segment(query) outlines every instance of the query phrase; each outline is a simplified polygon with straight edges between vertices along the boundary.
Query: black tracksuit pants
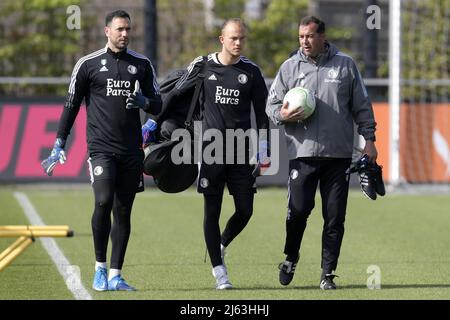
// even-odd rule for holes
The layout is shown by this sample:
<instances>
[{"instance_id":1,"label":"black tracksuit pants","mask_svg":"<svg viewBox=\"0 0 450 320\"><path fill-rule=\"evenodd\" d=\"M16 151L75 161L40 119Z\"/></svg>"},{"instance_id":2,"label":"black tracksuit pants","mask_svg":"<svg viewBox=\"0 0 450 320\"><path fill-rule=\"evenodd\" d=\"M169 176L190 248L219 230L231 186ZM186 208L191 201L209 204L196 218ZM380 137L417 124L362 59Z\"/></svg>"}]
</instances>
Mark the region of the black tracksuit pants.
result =
<instances>
[{"instance_id":1,"label":"black tracksuit pants","mask_svg":"<svg viewBox=\"0 0 450 320\"><path fill-rule=\"evenodd\" d=\"M322 237L322 256L321 265L323 272L330 273L336 269L344 232L344 226L349 186L349 176L346 172L351 163L351 159L344 158L340 159L308 158L297 158L289 162L288 207L286 226L286 238L284 252L287 256L288 260L293 261L298 258L301 243L308 218L315 205L315 196L318 184L320 188L320 192L322 200L322 213L324 221Z\"/></svg>"}]
</instances>

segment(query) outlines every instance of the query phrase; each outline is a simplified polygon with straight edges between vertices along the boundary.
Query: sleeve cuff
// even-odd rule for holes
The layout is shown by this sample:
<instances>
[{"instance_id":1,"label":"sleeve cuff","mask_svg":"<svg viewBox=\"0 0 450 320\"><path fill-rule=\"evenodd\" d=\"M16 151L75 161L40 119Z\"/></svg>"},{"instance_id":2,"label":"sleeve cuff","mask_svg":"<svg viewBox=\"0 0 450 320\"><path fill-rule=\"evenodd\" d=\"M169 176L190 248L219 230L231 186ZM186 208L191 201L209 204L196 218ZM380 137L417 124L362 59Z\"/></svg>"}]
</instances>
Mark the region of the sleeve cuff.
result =
<instances>
[{"instance_id":1,"label":"sleeve cuff","mask_svg":"<svg viewBox=\"0 0 450 320\"><path fill-rule=\"evenodd\" d=\"M274 116L277 125L282 125L284 123L280 114L280 113L279 109L275 111Z\"/></svg>"}]
</instances>

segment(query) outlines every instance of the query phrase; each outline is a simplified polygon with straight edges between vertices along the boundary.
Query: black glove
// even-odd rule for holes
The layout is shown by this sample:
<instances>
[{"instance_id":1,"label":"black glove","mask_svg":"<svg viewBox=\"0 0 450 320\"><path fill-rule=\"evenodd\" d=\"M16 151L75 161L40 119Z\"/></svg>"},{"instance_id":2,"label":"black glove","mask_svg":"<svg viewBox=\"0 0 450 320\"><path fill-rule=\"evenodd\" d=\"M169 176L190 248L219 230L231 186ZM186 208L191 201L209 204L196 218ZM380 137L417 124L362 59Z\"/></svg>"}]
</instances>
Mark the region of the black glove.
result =
<instances>
[{"instance_id":1,"label":"black glove","mask_svg":"<svg viewBox=\"0 0 450 320\"><path fill-rule=\"evenodd\" d=\"M126 101L126 109L131 109L135 108L148 109L149 101L142 93L142 92L140 88L140 84L138 80L136 80L135 85L135 89L133 93L129 95Z\"/></svg>"},{"instance_id":2,"label":"black glove","mask_svg":"<svg viewBox=\"0 0 450 320\"><path fill-rule=\"evenodd\" d=\"M257 177L263 174L270 166L270 158L268 155L268 142L263 140L259 142L259 151L257 154L256 159L257 163L255 164L254 169L252 172L253 177ZM254 159L253 161L250 162L254 162Z\"/></svg>"},{"instance_id":3,"label":"black glove","mask_svg":"<svg viewBox=\"0 0 450 320\"><path fill-rule=\"evenodd\" d=\"M152 119L148 119L146 123L142 126L142 129L143 146L148 146L151 142L155 142L156 138L155 133L156 128L157 130L157 122Z\"/></svg>"}]
</instances>

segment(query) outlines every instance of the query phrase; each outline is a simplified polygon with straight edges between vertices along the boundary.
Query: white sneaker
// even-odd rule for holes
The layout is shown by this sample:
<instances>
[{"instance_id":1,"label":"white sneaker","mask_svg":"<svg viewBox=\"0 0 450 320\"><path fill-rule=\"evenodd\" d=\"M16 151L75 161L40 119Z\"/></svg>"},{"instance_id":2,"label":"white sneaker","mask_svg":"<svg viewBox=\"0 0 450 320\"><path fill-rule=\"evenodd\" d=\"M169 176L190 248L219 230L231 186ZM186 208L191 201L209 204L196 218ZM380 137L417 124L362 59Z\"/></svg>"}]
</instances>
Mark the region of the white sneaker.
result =
<instances>
[{"instance_id":1,"label":"white sneaker","mask_svg":"<svg viewBox=\"0 0 450 320\"><path fill-rule=\"evenodd\" d=\"M231 289L232 288L232 284L230 282L228 278L226 267L224 265L220 265L218 266L217 266L212 269L212 273L216 280L216 289L221 290L227 289Z\"/></svg>"}]
</instances>

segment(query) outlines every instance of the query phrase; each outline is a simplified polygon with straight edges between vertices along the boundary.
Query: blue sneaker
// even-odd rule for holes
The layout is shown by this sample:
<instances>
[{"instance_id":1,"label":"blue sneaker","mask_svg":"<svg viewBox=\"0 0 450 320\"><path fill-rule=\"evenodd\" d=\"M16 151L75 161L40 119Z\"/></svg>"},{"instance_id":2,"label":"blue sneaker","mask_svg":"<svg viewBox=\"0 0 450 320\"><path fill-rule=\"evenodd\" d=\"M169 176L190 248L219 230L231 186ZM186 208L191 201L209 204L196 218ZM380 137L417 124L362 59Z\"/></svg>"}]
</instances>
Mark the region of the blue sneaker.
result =
<instances>
[{"instance_id":1,"label":"blue sneaker","mask_svg":"<svg viewBox=\"0 0 450 320\"><path fill-rule=\"evenodd\" d=\"M122 275L118 275L109 280L108 283L108 290L111 291L136 291L136 289L127 284L127 282L120 276Z\"/></svg>"},{"instance_id":2,"label":"blue sneaker","mask_svg":"<svg viewBox=\"0 0 450 320\"><path fill-rule=\"evenodd\" d=\"M106 268L98 267L96 271L95 272L93 284L93 289L97 291L107 291L108 289L107 273L107 269Z\"/></svg>"}]
</instances>

